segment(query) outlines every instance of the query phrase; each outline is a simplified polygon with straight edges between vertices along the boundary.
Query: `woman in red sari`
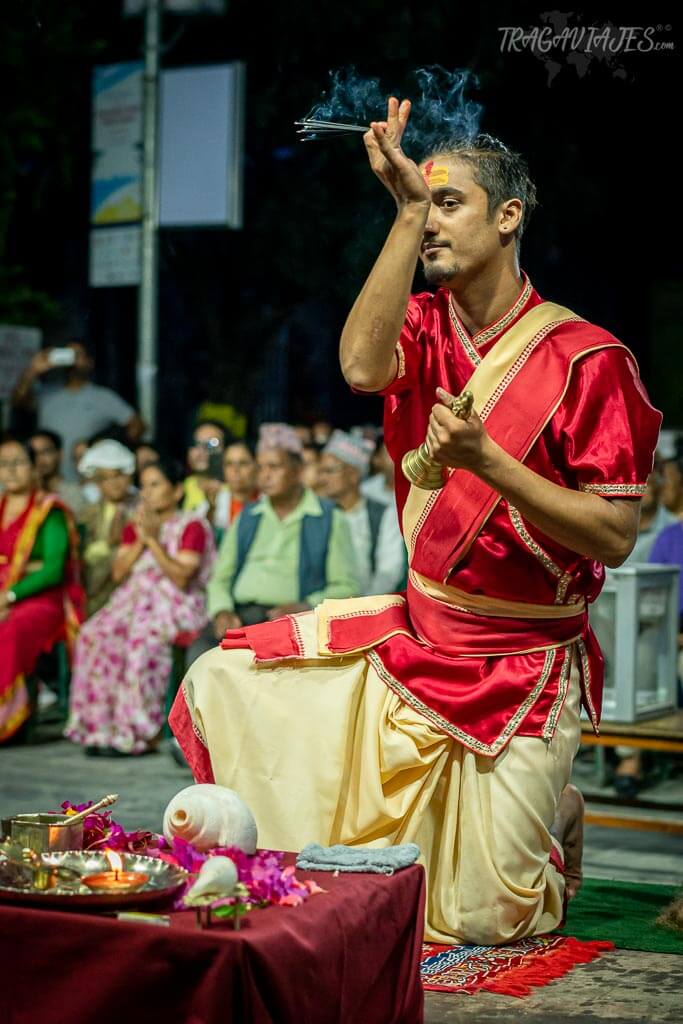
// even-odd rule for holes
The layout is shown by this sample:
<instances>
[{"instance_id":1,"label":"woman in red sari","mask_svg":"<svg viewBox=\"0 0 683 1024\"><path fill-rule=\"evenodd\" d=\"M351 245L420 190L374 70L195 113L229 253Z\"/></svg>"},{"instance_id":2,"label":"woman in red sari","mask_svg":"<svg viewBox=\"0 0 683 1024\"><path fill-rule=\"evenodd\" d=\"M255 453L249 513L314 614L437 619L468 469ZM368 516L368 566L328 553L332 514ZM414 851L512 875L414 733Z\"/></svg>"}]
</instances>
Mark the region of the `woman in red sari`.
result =
<instances>
[{"instance_id":1,"label":"woman in red sari","mask_svg":"<svg viewBox=\"0 0 683 1024\"><path fill-rule=\"evenodd\" d=\"M81 617L82 593L74 575L77 540L71 514L56 495L42 493L37 488L35 471L29 446L11 438L0 443L0 638L0 742L7 740L20 728L31 713L25 677L32 672L40 654L62 639L70 645Z\"/></svg>"}]
</instances>

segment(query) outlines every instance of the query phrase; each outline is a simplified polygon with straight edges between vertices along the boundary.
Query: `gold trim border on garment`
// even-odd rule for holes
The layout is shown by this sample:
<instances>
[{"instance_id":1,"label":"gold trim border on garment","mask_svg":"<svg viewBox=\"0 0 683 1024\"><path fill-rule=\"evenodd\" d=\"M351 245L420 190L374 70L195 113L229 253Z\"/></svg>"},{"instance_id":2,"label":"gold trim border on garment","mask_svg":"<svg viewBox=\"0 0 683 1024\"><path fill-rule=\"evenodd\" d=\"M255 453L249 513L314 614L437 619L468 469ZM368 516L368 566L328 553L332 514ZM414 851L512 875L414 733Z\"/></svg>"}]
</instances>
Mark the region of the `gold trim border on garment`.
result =
<instances>
[{"instance_id":1,"label":"gold trim border on garment","mask_svg":"<svg viewBox=\"0 0 683 1024\"><path fill-rule=\"evenodd\" d=\"M573 618L585 614L585 601L582 597L579 603L567 605L549 605L526 602L519 602L477 594L470 594L451 585L433 581L411 569L409 573L410 580L419 591L429 598L449 605L464 612L489 616L527 619L552 620Z\"/></svg>"},{"instance_id":2,"label":"gold trim border on garment","mask_svg":"<svg viewBox=\"0 0 683 1024\"><path fill-rule=\"evenodd\" d=\"M459 340L466 352L468 357L473 364L477 366L481 363L482 359L472 341L462 325L454 309L452 302L452 292L448 304L450 319Z\"/></svg>"},{"instance_id":3,"label":"gold trim border on garment","mask_svg":"<svg viewBox=\"0 0 683 1024\"><path fill-rule=\"evenodd\" d=\"M396 353L398 364L397 372L395 380L399 380L405 376L406 368L406 363L404 350L400 341L397 341L396 346Z\"/></svg>"},{"instance_id":4,"label":"gold trim border on garment","mask_svg":"<svg viewBox=\"0 0 683 1024\"><path fill-rule=\"evenodd\" d=\"M519 313L530 297L533 289L530 280L525 274L525 283L521 292L517 300L507 313L496 322L473 336L473 342L478 348L484 345L497 334L504 330Z\"/></svg>"},{"instance_id":5,"label":"gold trim border on garment","mask_svg":"<svg viewBox=\"0 0 683 1024\"><path fill-rule=\"evenodd\" d=\"M586 646L582 638L576 641L581 663L581 671L583 683L583 693L593 728L596 735L599 735L599 728L597 715L593 704L591 692L591 682L592 680Z\"/></svg>"},{"instance_id":6,"label":"gold trim border on garment","mask_svg":"<svg viewBox=\"0 0 683 1024\"><path fill-rule=\"evenodd\" d=\"M597 494L603 496L613 497L623 495L640 497L644 496L647 484L587 484L579 483L579 490L583 492Z\"/></svg>"},{"instance_id":7,"label":"gold trim border on garment","mask_svg":"<svg viewBox=\"0 0 683 1024\"><path fill-rule=\"evenodd\" d=\"M542 738L548 742L553 738L558 721L568 692L572 661L573 645L568 645L565 650L564 660L560 672L560 676L558 684L558 693L556 698L551 707L542 732Z\"/></svg>"},{"instance_id":8,"label":"gold trim border on garment","mask_svg":"<svg viewBox=\"0 0 683 1024\"><path fill-rule=\"evenodd\" d=\"M472 391L475 401L475 408L484 423L498 398L507 385L526 362L534 349L551 329L563 322L582 319L568 309L551 302L543 302L526 312L508 329L504 347L496 345L489 350L483 360L477 358L476 366L466 385L467 389ZM401 517L401 524L410 560L412 559L419 534L441 491L427 491L411 486Z\"/></svg>"},{"instance_id":9,"label":"gold trim border on garment","mask_svg":"<svg viewBox=\"0 0 683 1024\"><path fill-rule=\"evenodd\" d=\"M502 333L507 327L519 314L528 301L533 289L529 278L524 274L524 284L519 296L511 308L498 320L470 338L461 322L454 305L453 293L449 294L448 307L450 319L457 335L471 362L477 367L483 359L477 350L498 334Z\"/></svg>"},{"instance_id":10,"label":"gold trim border on garment","mask_svg":"<svg viewBox=\"0 0 683 1024\"><path fill-rule=\"evenodd\" d=\"M564 571L554 562L550 556L530 534L526 528L523 518L518 509L508 503L508 512L511 523L517 534L528 549L550 574L558 580L556 588L554 605L563 605L573 575Z\"/></svg>"},{"instance_id":11,"label":"gold trim border on garment","mask_svg":"<svg viewBox=\"0 0 683 1024\"><path fill-rule=\"evenodd\" d=\"M194 715L190 715L192 728L195 735L204 747L208 750L208 746L207 741L200 728L195 720ZM188 698L187 690L184 681L183 681L180 688L182 692L183 699L189 712L190 705Z\"/></svg>"},{"instance_id":12,"label":"gold trim border on garment","mask_svg":"<svg viewBox=\"0 0 683 1024\"><path fill-rule=\"evenodd\" d=\"M405 606L406 600L399 595L371 595L366 597L343 599L326 599L316 608L318 655L322 657L349 657L363 652L369 645L351 649L342 653L330 651L331 625L335 620L340 621L380 614L393 608ZM392 628L379 638L373 638L372 645L382 642L392 636L401 633L412 636L407 629L398 626ZM333 605L341 605L347 610L336 613Z\"/></svg>"},{"instance_id":13,"label":"gold trim border on garment","mask_svg":"<svg viewBox=\"0 0 683 1024\"><path fill-rule=\"evenodd\" d=\"M439 729L475 753L490 757L496 757L512 737L526 715L537 701L550 676L559 646L546 651L543 666L537 682L527 697L517 709L497 738L489 745L475 738L449 721L418 698L387 670L375 651L368 651L366 656L382 681L405 703Z\"/></svg>"}]
</instances>

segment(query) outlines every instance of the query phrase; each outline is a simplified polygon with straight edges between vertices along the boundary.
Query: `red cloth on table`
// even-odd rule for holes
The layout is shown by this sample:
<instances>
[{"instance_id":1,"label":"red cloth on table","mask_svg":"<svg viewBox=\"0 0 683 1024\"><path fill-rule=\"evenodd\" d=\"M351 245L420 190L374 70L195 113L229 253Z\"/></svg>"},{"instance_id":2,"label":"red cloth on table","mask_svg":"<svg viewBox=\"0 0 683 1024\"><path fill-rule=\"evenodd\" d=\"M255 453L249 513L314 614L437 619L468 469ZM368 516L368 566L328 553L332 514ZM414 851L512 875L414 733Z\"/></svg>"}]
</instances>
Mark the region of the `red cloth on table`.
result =
<instances>
[{"instance_id":1,"label":"red cloth on table","mask_svg":"<svg viewBox=\"0 0 683 1024\"><path fill-rule=\"evenodd\" d=\"M125 1024L156 1024L157 1020L183 1024L385 1024L419 1024L423 1019L423 998L419 975L425 893L423 868L414 865L393 875L345 874L335 878L328 872L297 872L301 880L312 878L328 891L295 908L275 907L249 913L239 933L222 921L201 932L196 926L194 911L173 913L170 928L87 914L45 910L16 905L0 905L0 958L5 979L2 1019L7 1024Z\"/></svg>"},{"instance_id":2,"label":"red cloth on table","mask_svg":"<svg viewBox=\"0 0 683 1024\"><path fill-rule=\"evenodd\" d=\"M204 530L198 521L191 521L184 530L180 541L179 550L186 550L195 552L199 554L203 553L206 542L206 536ZM136 542L137 538L137 533L134 524L129 522L124 527L122 533L122 544L132 544Z\"/></svg>"}]
</instances>

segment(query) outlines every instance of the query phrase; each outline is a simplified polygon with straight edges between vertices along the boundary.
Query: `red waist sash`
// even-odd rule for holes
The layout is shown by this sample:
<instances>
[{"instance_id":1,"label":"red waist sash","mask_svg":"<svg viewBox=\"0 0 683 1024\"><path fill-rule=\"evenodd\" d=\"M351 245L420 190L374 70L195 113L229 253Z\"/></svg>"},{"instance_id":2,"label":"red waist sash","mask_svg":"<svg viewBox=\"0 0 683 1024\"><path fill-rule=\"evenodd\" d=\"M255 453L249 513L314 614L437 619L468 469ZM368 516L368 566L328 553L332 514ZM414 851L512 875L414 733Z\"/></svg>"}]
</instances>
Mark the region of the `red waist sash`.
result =
<instances>
[{"instance_id":1,"label":"red waist sash","mask_svg":"<svg viewBox=\"0 0 683 1024\"><path fill-rule=\"evenodd\" d=\"M603 677L603 660L583 608L565 619L526 619L468 612L428 596L410 584L405 600L373 612L345 613L344 602L334 602L335 609L327 615L324 604L317 613L325 622L325 638L317 652L304 652L295 616L289 616L275 621L228 632L222 644L223 649L251 648L256 662L264 664L295 659L320 659L358 655L365 656L389 688L425 718L469 748L486 756L497 756L514 734L551 739L566 696L573 649L578 651L582 682L583 702L597 728Z\"/></svg>"}]
</instances>

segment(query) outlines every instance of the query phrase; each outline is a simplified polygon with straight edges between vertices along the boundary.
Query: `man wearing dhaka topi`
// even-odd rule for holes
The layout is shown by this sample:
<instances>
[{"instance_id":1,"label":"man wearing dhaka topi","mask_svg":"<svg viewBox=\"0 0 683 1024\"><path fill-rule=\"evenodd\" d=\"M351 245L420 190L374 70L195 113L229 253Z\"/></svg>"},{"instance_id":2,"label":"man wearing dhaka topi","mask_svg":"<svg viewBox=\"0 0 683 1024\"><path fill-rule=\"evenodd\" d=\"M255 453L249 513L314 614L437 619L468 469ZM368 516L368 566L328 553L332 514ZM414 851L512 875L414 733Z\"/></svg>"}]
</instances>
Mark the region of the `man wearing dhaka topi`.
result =
<instances>
[{"instance_id":1,"label":"man wearing dhaka topi","mask_svg":"<svg viewBox=\"0 0 683 1024\"><path fill-rule=\"evenodd\" d=\"M426 938L432 942L499 944L550 931L562 921L564 903L580 886L583 807L579 793L567 784L580 737L580 704L598 728L604 662L587 620L587 606L601 590L605 566L618 567L635 544L641 498L652 464L662 416L649 403L631 353L612 335L565 308L542 299L519 266L519 242L536 198L524 161L494 139L449 140L416 165L400 148L411 104L390 99L387 120L373 123L364 137L372 169L396 201L396 217L381 253L348 318L341 340L341 369L353 389L385 396L385 441L397 467L397 497L410 564L407 594L324 602L308 613L228 633L220 648L203 656L190 670L170 719L198 781L214 781L236 789L256 814L262 846L296 851L309 841L377 846L417 842L428 879ZM400 469L404 456L426 442L416 462L437 475L434 489L411 485ZM433 292L409 295L417 259ZM472 411L456 400L466 388L474 398Z\"/></svg>"}]
</instances>

